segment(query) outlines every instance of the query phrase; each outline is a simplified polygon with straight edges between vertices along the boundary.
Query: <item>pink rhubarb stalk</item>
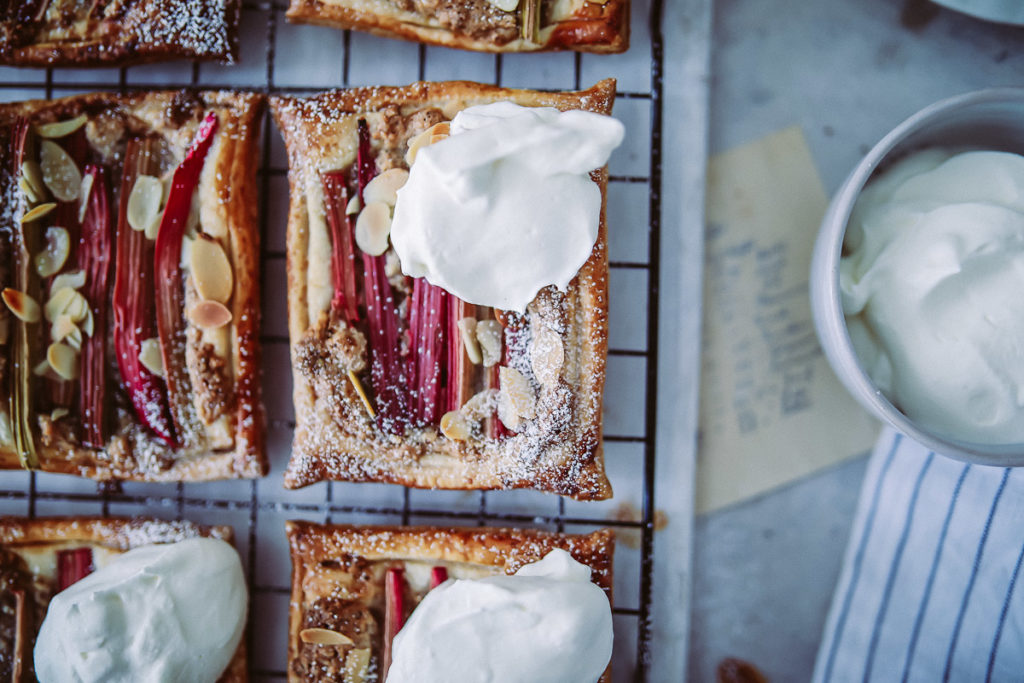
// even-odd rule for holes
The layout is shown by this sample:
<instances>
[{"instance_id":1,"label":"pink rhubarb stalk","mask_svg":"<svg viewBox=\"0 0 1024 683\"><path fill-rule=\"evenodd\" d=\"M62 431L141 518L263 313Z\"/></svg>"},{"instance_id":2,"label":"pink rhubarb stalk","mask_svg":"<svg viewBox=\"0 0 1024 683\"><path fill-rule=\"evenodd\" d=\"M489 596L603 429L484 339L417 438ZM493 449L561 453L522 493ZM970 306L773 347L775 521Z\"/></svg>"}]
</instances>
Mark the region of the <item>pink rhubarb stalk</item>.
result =
<instances>
[{"instance_id":1,"label":"pink rhubarb stalk","mask_svg":"<svg viewBox=\"0 0 1024 683\"><path fill-rule=\"evenodd\" d=\"M190 381L183 355L185 346L184 288L180 263L182 243L192 204L192 199L218 124L216 113L210 112L201 123L191 146L181 164L175 169L167 201L158 231L155 248L157 322L161 351L167 386L170 410L180 442L191 442L198 431L193 413Z\"/></svg>"},{"instance_id":2,"label":"pink rhubarb stalk","mask_svg":"<svg viewBox=\"0 0 1024 683\"><path fill-rule=\"evenodd\" d=\"M92 573L93 569L93 556L90 548L78 548L69 550L61 550L57 552L58 586L58 591L62 591Z\"/></svg>"},{"instance_id":3,"label":"pink rhubarb stalk","mask_svg":"<svg viewBox=\"0 0 1024 683\"><path fill-rule=\"evenodd\" d=\"M116 270L113 300L115 350L123 384L128 392L138 419L162 441L173 448L177 446L167 401L166 389L163 380L152 373L139 361L139 353L143 341L154 336L153 312L155 288L153 282L153 252L143 232L132 229L127 220L127 203L137 176L154 170L154 161L150 158L153 145L133 139L128 142L125 154L124 172L121 185L117 235Z\"/></svg>"},{"instance_id":4,"label":"pink rhubarb stalk","mask_svg":"<svg viewBox=\"0 0 1024 683\"><path fill-rule=\"evenodd\" d=\"M431 569L430 588L432 590L437 587L448 579L448 573L445 567L441 566L436 566Z\"/></svg>"},{"instance_id":5,"label":"pink rhubarb stalk","mask_svg":"<svg viewBox=\"0 0 1024 683\"><path fill-rule=\"evenodd\" d=\"M353 227L346 213L349 195L344 172L334 171L320 175L324 193L327 222L330 230L332 250L331 260L334 291L331 310L341 315L351 326L359 321Z\"/></svg>"},{"instance_id":6,"label":"pink rhubarb stalk","mask_svg":"<svg viewBox=\"0 0 1024 683\"><path fill-rule=\"evenodd\" d=\"M83 339L79 382L83 443L90 448L102 449L105 445L104 414L106 363L107 295L111 264L112 239L109 189L105 169L99 166L89 165L84 173L94 178L88 200L77 251L78 266L86 275L85 294L93 316L94 334Z\"/></svg>"},{"instance_id":7,"label":"pink rhubarb stalk","mask_svg":"<svg viewBox=\"0 0 1024 683\"><path fill-rule=\"evenodd\" d=\"M404 624L404 587L403 570L399 568L392 568L387 570L385 577L385 605L384 638L380 680L386 680L393 656L393 640Z\"/></svg>"}]
</instances>

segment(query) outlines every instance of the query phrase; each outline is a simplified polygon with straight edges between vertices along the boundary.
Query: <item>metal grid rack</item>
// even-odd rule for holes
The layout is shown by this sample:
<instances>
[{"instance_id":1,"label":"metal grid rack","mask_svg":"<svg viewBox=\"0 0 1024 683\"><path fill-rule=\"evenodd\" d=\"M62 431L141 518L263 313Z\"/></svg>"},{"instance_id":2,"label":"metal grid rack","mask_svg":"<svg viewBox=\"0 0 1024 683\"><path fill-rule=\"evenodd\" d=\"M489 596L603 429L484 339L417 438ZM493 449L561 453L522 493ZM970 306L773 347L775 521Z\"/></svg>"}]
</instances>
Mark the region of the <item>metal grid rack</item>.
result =
<instances>
[{"instance_id":1,"label":"metal grid rack","mask_svg":"<svg viewBox=\"0 0 1024 683\"><path fill-rule=\"evenodd\" d=\"M608 383L606 389L606 462L617 497L609 503L580 503L533 492L452 492L418 491L387 485L323 483L292 493L281 488L281 476L294 423L291 418L287 331L283 324L284 216L279 209L287 195L287 163L269 113L264 121L260 176L261 281L264 287L264 399L268 407L268 449L272 467L270 475L261 481L171 485L126 483L119 486L97 486L89 480L31 472L0 472L0 514L43 516L85 514L154 516L232 525L247 569L251 598L248 637L251 676L258 681L284 681L289 559L281 520L298 517L326 522L525 526L580 532L606 526L617 529L614 681L647 681L654 653L651 648L655 517L655 487L660 249L663 39L661 32L662 0L634 0L632 50L614 69L648 69L649 87L619 87L615 107L635 105L627 115L628 136L640 148L620 155L624 172L611 160L610 215L612 309ZM0 69L0 99L51 98L84 91L235 87L267 93L301 93L372 82L372 72L352 79L353 55L360 50L374 50L389 64L415 56L415 79L469 78L504 85L538 87L521 66L540 73L541 89L578 89L601 77L602 61L617 58L599 55L518 56L476 55L315 28L325 42L342 43L341 77L327 83L294 82L295 63L282 75L281 55L295 50L300 61L310 47L299 29L284 22L285 4L274 1L243 4L241 64L235 67L188 64L79 71L56 69ZM618 418L616 404L633 403L632 418ZM630 245L617 248L616 232L630 230ZM381 82L401 82L401 77L386 73ZM615 219L646 213L646 221ZM615 334L620 324L633 330L628 336ZM232 68L245 71L239 79L232 79ZM630 312L614 305L621 296ZM472 60L470 75L459 64Z\"/></svg>"}]
</instances>

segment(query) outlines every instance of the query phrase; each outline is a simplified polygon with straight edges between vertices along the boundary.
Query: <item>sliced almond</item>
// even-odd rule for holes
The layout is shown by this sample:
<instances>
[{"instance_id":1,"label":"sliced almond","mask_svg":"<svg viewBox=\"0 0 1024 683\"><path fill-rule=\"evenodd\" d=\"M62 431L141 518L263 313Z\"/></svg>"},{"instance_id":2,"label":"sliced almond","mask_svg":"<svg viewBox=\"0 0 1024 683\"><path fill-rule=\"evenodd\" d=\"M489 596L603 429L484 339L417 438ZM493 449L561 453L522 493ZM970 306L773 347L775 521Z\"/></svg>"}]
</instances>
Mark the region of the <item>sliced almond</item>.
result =
<instances>
[{"instance_id":1,"label":"sliced almond","mask_svg":"<svg viewBox=\"0 0 1024 683\"><path fill-rule=\"evenodd\" d=\"M22 177L32 190L33 194L38 198L33 201L42 201L47 195L46 189L39 163L33 160L27 160L22 162Z\"/></svg>"},{"instance_id":2,"label":"sliced almond","mask_svg":"<svg viewBox=\"0 0 1024 683\"><path fill-rule=\"evenodd\" d=\"M82 176L75 161L56 143L51 140L42 140L40 144L40 165L43 181L55 197L61 201L69 202L78 199L82 183Z\"/></svg>"},{"instance_id":3,"label":"sliced almond","mask_svg":"<svg viewBox=\"0 0 1024 683\"><path fill-rule=\"evenodd\" d=\"M59 274L53 280L50 287L51 295L61 289L66 287L75 290L79 289L85 284L86 278L86 273L82 270L76 270Z\"/></svg>"},{"instance_id":4,"label":"sliced almond","mask_svg":"<svg viewBox=\"0 0 1024 683\"><path fill-rule=\"evenodd\" d=\"M545 327L535 328L530 350L531 368L540 383L545 386L552 386L557 383L564 360L564 349L561 337L557 332Z\"/></svg>"},{"instance_id":5,"label":"sliced almond","mask_svg":"<svg viewBox=\"0 0 1024 683\"><path fill-rule=\"evenodd\" d=\"M477 321L474 317L466 317L459 320L457 324L460 331L464 347L471 362L479 365L482 361L481 349L476 335Z\"/></svg>"},{"instance_id":6,"label":"sliced almond","mask_svg":"<svg viewBox=\"0 0 1024 683\"><path fill-rule=\"evenodd\" d=\"M163 378L165 374L160 344L158 338L149 338L142 341L139 354L139 359L140 363L156 376Z\"/></svg>"},{"instance_id":7,"label":"sliced almond","mask_svg":"<svg viewBox=\"0 0 1024 683\"><path fill-rule=\"evenodd\" d=\"M190 254L190 264L192 277L198 294L201 298L226 304L231 296L233 285L233 274L230 262L224 250L216 240L201 236L192 243Z\"/></svg>"},{"instance_id":8,"label":"sliced almond","mask_svg":"<svg viewBox=\"0 0 1024 683\"><path fill-rule=\"evenodd\" d=\"M45 216L51 212L56 208L57 204L52 202L50 203L40 204L31 209L22 216L20 222L24 224L37 220Z\"/></svg>"},{"instance_id":9,"label":"sliced almond","mask_svg":"<svg viewBox=\"0 0 1024 683\"><path fill-rule=\"evenodd\" d=\"M348 370L347 374L350 382L360 398L368 415L371 419L375 418L375 411L369 398L357 375L352 370Z\"/></svg>"},{"instance_id":10,"label":"sliced almond","mask_svg":"<svg viewBox=\"0 0 1024 683\"><path fill-rule=\"evenodd\" d=\"M41 198L37 196L31 185L23 175L19 180L19 187L27 200L30 204L34 204L40 201Z\"/></svg>"},{"instance_id":11,"label":"sliced almond","mask_svg":"<svg viewBox=\"0 0 1024 683\"><path fill-rule=\"evenodd\" d=\"M92 310L87 307L87 312L85 317L80 322L80 327L83 333L90 337L94 336L94 326L95 324Z\"/></svg>"},{"instance_id":12,"label":"sliced almond","mask_svg":"<svg viewBox=\"0 0 1024 683\"><path fill-rule=\"evenodd\" d=\"M52 323L57 317L67 311L72 301L77 294L75 290L69 287L62 287L62 288L52 291L50 299L45 303L44 312L46 319Z\"/></svg>"},{"instance_id":13,"label":"sliced almond","mask_svg":"<svg viewBox=\"0 0 1024 683\"><path fill-rule=\"evenodd\" d=\"M75 323L82 323L90 314L88 302L83 295L75 290L63 312L67 313Z\"/></svg>"},{"instance_id":14,"label":"sliced almond","mask_svg":"<svg viewBox=\"0 0 1024 683\"><path fill-rule=\"evenodd\" d=\"M358 195L359 194L355 194L348 202L346 206L346 215L353 215L358 214L362 207L362 204Z\"/></svg>"},{"instance_id":15,"label":"sliced almond","mask_svg":"<svg viewBox=\"0 0 1024 683\"><path fill-rule=\"evenodd\" d=\"M45 237L46 244L43 250L37 253L34 258L35 270L40 277L47 278L52 276L62 269L71 251L70 236L66 228L51 226L46 230Z\"/></svg>"},{"instance_id":16,"label":"sliced almond","mask_svg":"<svg viewBox=\"0 0 1024 683\"><path fill-rule=\"evenodd\" d=\"M324 628L307 628L300 631L300 638L302 642L316 645L331 646L354 645L354 641L346 635L337 631Z\"/></svg>"},{"instance_id":17,"label":"sliced almond","mask_svg":"<svg viewBox=\"0 0 1024 683\"><path fill-rule=\"evenodd\" d=\"M431 135L430 142L431 145L435 144L449 137L449 135L441 133L439 134L435 134Z\"/></svg>"},{"instance_id":18,"label":"sliced almond","mask_svg":"<svg viewBox=\"0 0 1024 683\"><path fill-rule=\"evenodd\" d=\"M408 143L408 148L405 158L407 164L411 166L414 162L419 150L423 147L428 146L436 141L434 137L439 136L447 137L450 132L450 122L443 121L436 124L429 129L411 138Z\"/></svg>"},{"instance_id":19,"label":"sliced almond","mask_svg":"<svg viewBox=\"0 0 1024 683\"><path fill-rule=\"evenodd\" d=\"M79 372L78 353L71 347L61 343L52 343L47 350L47 360L51 368L62 378L66 380L70 380L77 379Z\"/></svg>"},{"instance_id":20,"label":"sliced almond","mask_svg":"<svg viewBox=\"0 0 1024 683\"><path fill-rule=\"evenodd\" d=\"M519 0L488 0L491 5L505 12L513 12L518 8Z\"/></svg>"},{"instance_id":21,"label":"sliced almond","mask_svg":"<svg viewBox=\"0 0 1024 683\"><path fill-rule=\"evenodd\" d=\"M409 173L406 169L396 167L388 170L374 177L365 187L363 191L363 201L368 205L374 202L382 202L393 208L397 201L397 191L408 181Z\"/></svg>"},{"instance_id":22,"label":"sliced almond","mask_svg":"<svg viewBox=\"0 0 1024 683\"><path fill-rule=\"evenodd\" d=\"M160 215L160 207L163 196L163 184L159 178L147 175L139 175L136 180L128 199L126 215L129 225L136 231L145 232Z\"/></svg>"},{"instance_id":23,"label":"sliced almond","mask_svg":"<svg viewBox=\"0 0 1024 683\"><path fill-rule=\"evenodd\" d=\"M84 221L94 181L94 174L84 174L79 195L79 204L78 219L80 223Z\"/></svg>"},{"instance_id":24,"label":"sliced almond","mask_svg":"<svg viewBox=\"0 0 1024 683\"><path fill-rule=\"evenodd\" d=\"M367 648L354 648L349 650L345 659L345 663L344 680L353 683L363 683L369 675L369 670L371 659L371 650Z\"/></svg>"},{"instance_id":25,"label":"sliced almond","mask_svg":"<svg viewBox=\"0 0 1024 683\"><path fill-rule=\"evenodd\" d=\"M359 248L364 252L374 256L379 256L387 250L391 224L390 206L382 202L368 202L357 218L355 229L355 240Z\"/></svg>"},{"instance_id":26,"label":"sliced almond","mask_svg":"<svg viewBox=\"0 0 1024 683\"><path fill-rule=\"evenodd\" d=\"M5 288L2 293L2 298L7 306L18 318L27 323L34 323L40 321L40 308L37 302L30 296L18 290L10 288Z\"/></svg>"},{"instance_id":27,"label":"sliced almond","mask_svg":"<svg viewBox=\"0 0 1024 683\"><path fill-rule=\"evenodd\" d=\"M60 407L54 409L51 413L49 418L53 421L57 421L70 414L70 411L66 408Z\"/></svg>"},{"instance_id":28,"label":"sliced almond","mask_svg":"<svg viewBox=\"0 0 1024 683\"><path fill-rule=\"evenodd\" d=\"M216 329L221 327L230 323L233 317L230 310L222 304L218 302L210 300L204 300L195 304L189 309L188 316L190 321L198 327L206 329Z\"/></svg>"},{"instance_id":29,"label":"sliced almond","mask_svg":"<svg viewBox=\"0 0 1024 683\"><path fill-rule=\"evenodd\" d=\"M51 342L56 343L62 342L66 338L74 332L78 331L78 327L68 314L60 314L52 323L50 329L50 338Z\"/></svg>"},{"instance_id":30,"label":"sliced almond","mask_svg":"<svg viewBox=\"0 0 1024 683\"><path fill-rule=\"evenodd\" d=\"M62 138L76 131L80 128L87 122L88 118L84 113L74 118L66 120L43 124L36 126L36 134L43 138Z\"/></svg>"},{"instance_id":31,"label":"sliced almond","mask_svg":"<svg viewBox=\"0 0 1024 683\"><path fill-rule=\"evenodd\" d=\"M492 388L484 389L473 396L463 405L460 411L469 421L477 421L489 416L496 410L499 393L497 389Z\"/></svg>"},{"instance_id":32,"label":"sliced almond","mask_svg":"<svg viewBox=\"0 0 1024 683\"><path fill-rule=\"evenodd\" d=\"M504 426L513 431L518 431L521 425L522 420L515 408L510 396L504 392L500 392L498 397L497 410L498 417Z\"/></svg>"},{"instance_id":33,"label":"sliced almond","mask_svg":"<svg viewBox=\"0 0 1024 683\"><path fill-rule=\"evenodd\" d=\"M387 250L385 257L385 274L388 279L399 277L404 278L401 268L401 263L397 253L393 250Z\"/></svg>"},{"instance_id":34,"label":"sliced almond","mask_svg":"<svg viewBox=\"0 0 1024 683\"><path fill-rule=\"evenodd\" d=\"M536 398L532 387L524 375L514 368L501 365L499 370L500 394L509 399L517 415L528 419L536 416Z\"/></svg>"},{"instance_id":35,"label":"sliced almond","mask_svg":"<svg viewBox=\"0 0 1024 683\"><path fill-rule=\"evenodd\" d=\"M444 414L440 421L440 430L443 435L454 441L464 441L468 439L470 435L470 426L468 421L464 415L458 411L449 411Z\"/></svg>"},{"instance_id":36,"label":"sliced almond","mask_svg":"<svg viewBox=\"0 0 1024 683\"><path fill-rule=\"evenodd\" d=\"M476 336L479 343L482 354L482 362L485 367L491 367L498 363L502 356L502 344L503 328L500 323L494 320L484 320L478 322L476 326Z\"/></svg>"}]
</instances>

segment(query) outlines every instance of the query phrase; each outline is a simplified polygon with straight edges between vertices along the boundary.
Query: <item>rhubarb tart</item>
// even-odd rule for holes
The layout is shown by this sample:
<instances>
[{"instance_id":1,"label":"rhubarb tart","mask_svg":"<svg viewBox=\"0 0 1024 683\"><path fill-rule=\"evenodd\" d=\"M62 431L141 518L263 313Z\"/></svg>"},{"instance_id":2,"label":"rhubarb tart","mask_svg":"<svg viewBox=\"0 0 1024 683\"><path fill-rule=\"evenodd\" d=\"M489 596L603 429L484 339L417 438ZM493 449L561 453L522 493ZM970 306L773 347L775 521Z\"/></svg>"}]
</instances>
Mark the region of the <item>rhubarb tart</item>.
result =
<instances>
[{"instance_id":1,"label":"rhubarb tart","mask_svg":"<svg viewBox=\"0 0 1024 683\"><path fill-rule=\"evenodd\" d=\"M308 0L291 0L286 16L290 21L326 25L344 29L355 29L387 37L484 52L524 52L568 49L587 52L614 53L626 51L629 41L629 0Z\"/></svg>"},{"instance_id":2,"label":"rhubarb tart","mask_svg":"<svg viewBox=\"0 0 1024 683\"><path fill-rule=\"evenodd\" d=\"M92 0L88 2L66 2L58 0L8 0L0 17L0 63L22 66L105 66L134 64L178 58L231 62L237 57L241 1L194 2L189 0Z\"/></svg>"},{"instance_id":3,"label":"rhubarb tart","mask_svg":"<svg viewBox=\"0 0 1024 683\"><path fill-rule=\"evenodd\" d=\"M255 217L256 146L263 101L260 95L183 91L126 95L95 94L65 99L0 105L0 133L4 141L0 180L4 209L0 217L0 287L4 304L0 310L0 467L71 473L103 480L186 481L259 476L265 472L258 358L257 227Z\"/></svg>"},{"instance_id":4,"label":"rhubarb tart","mask_svg":"<svg viewBox=\"0 0 1024 683\"><path fill-rule=\"evenodd\" d=\"M248 597L239 556L231 545L231 527L201 527L188 522L117 519L79 518L31 520L0 518L0 677L3 681L53 683L76 681L83 683L127 683L144 680L186 680L198 683L240 683L248 680L243 639Z\"/></svg>"},{"instance_id":5,"label":"rhubarb tart","mask_svg":"<svg viewBox=\"0 0 1024 683\"><path fill-rule=\"evenodd\" d=\"M609 116L615 85L610 79L582 92L544 93L457 82L335 91L308 98L275 97L270 100L289 153L290 210L287 237L289 318L296 415L295 439L284 485L295 488L324 479L387 482L426 488L469 489L535 488L583 499L603 499L612 495L603 469L601 412L607 348L608 271L604 204L607 156L623 137L622 124Z\"/></svg>"},{"instance_id":6,"label":"rhubarb tart","mask_svg":"<svg viewBox=\"0 0 1024 683\"><path fill-rule=\"evenodd\" d=\"M293 520L287 524L293 566L289 638L289 681L360 683L367 681L438 683L457 680L504 681L511 683L591 683L608 680L608 664L612 649L611 597L613 536L607 529L581 536L530 530L463 528L327 526Z\"/></svg>"}]
</instances>

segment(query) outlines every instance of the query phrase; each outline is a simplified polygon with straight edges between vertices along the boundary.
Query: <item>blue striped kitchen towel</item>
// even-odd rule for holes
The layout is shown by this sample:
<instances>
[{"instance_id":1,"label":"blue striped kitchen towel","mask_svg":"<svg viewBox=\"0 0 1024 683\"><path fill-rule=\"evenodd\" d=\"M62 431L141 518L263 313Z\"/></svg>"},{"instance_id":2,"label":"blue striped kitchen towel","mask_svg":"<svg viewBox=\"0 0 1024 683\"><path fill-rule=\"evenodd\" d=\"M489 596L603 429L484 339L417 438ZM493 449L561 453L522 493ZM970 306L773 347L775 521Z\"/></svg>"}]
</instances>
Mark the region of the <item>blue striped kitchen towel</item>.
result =
<instances>
[{"instance_id":1,"label":"blue striped kitchen towel","mask_svg":"<svg viewBox=\"0 0 1024 683\"><path fill-rule=\"evenodd\" d=\"M877 443L867 471L842 572L831 607L816 664L815 683L904 681L932 683L942 681L1024 681L1024 580L1020 577L1024 555L1024 468L1009 469L967 465L932 452L887 428Z\"/></svg>"}]
</instances>

